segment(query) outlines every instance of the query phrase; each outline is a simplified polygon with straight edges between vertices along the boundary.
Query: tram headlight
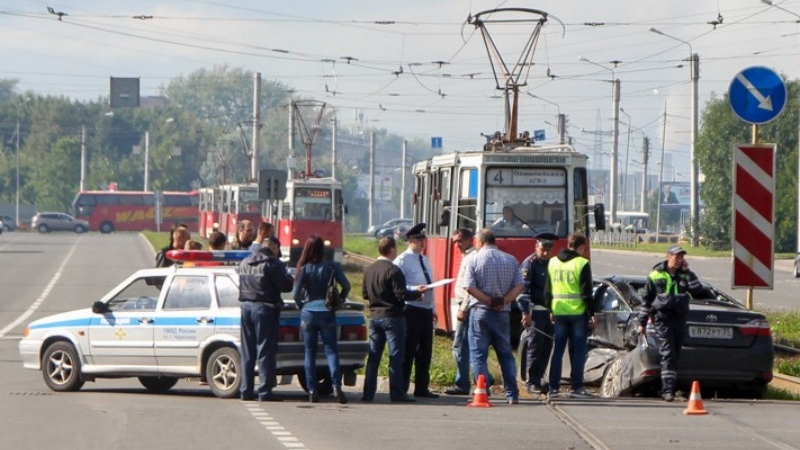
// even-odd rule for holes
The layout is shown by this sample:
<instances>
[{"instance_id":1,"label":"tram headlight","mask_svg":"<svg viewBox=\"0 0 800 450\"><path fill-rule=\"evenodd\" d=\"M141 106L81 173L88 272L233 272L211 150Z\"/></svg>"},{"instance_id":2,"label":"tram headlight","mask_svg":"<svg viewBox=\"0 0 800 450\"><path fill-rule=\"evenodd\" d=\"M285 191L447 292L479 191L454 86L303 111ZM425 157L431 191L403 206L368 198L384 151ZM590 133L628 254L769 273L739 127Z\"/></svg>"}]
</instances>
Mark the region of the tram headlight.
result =
<instances>
[{"instance_id":1,"label":"tram headlight","mask_svg":"<svg viewBox=\"0 0 800 450\"><path fill-rule=\"evenodd\" d=\"M300 244L300 243L299 239L295 238L291 241L292 246L299 246Z\"/></svg>"},{"instance_id":2,"label":"tram headlight","mask_svg":"<svg viewBox=\"0 0 800 450\"><path fill-rule=\"evenodd\" d=\"M332 245L331 241L326 239L325 241L324 239L324 246L326 247L330 247Z\"/></svg>"}]
</instances>

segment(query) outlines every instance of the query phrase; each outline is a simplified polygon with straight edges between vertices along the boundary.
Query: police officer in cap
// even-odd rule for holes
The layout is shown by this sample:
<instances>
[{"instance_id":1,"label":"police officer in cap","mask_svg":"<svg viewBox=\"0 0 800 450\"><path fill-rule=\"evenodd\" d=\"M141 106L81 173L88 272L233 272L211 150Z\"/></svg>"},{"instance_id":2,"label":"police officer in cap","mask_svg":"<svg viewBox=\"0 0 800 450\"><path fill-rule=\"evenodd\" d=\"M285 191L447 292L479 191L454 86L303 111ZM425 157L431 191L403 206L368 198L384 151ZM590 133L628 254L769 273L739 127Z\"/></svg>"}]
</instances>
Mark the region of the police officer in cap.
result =
<instances>
[{"instance_id":1,"label":"police officer in cap","mask_svg":"<svg viewBox=\"0 0 800 450\"><path fill-rule=\"evenodd\" d=\"M677 364L682 345L691 296L710 296L709 292L700 282L698 278L688 267L685 257L686 252L681 246L672 246L667 251L665 260L655 265L648 276L645 294L643 298L644 308L639 315L639 333L643 336L649 318L652 321L656 334L660 341L662 396L665 401L672 402L675 398L677 371Z\"/></svg>"},{"instance_id":2,"label":"police officer in cap","mask_svg":"<svg viewBox=\"0 0 800 450\"><path fill-rule=\"evenodd\" d=\"M553 324L550 318L550 312L547 307L544 292L548 274L548 264L552 255L553 241L559 237L552 233L541 233L536 236L537 241L534 253L525 258L520 266L520 270L525 284L525 290L516 300L522 314L522 326L527 328L525 369L527 389L530 394L538 395L548 393L541 382L548 364L553 345Z\"/></svg>"},{"instance_id":3,"label":"police officer in cap","mask_svg":"<svg viewBox=\"0 0 800 450\"><path fill-rule=\"evenodd\" d=\"M429 390L430 374L430 367L432 356L433 334L433 324L436 319L434 308L432 289L424 292L420 301L406 304L405 314L406 328L405 358L403 368L404 393L408 391L410 384L412 365L415 373L415 384L414 397L434 398L439 396ZM432 283L432 268L427 257L423 255L426 243L426 237L424 233L426 223L418 223L406 233L408 245L407 249L395 258L394 263L403 272L407 284L413 286L428 285Z\"/></svg>"}]
</instances>

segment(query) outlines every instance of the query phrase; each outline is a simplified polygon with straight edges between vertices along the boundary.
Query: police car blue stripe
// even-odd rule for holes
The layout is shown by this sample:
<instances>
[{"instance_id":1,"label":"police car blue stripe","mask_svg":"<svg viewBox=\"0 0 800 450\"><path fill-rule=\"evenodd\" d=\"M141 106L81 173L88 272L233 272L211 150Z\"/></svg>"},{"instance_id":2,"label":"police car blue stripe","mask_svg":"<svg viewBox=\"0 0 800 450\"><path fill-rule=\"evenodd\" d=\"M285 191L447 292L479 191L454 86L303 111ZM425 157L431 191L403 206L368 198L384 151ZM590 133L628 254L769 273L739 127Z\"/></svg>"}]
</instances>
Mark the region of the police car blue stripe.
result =
<instances>
[{"instance_id":1,"label":"police car blue stripe","mask_svg":"<svg viewBox=\"0 0 800 450\"><path fill-rule=\"evenodd\" d=\"M28 327L32 330L39 329L43 329L63 327L76 327L85 326L89 325L89 320L86 318L82 318L80 319L74 319L52 322L44 323L32 324Z\"/></svg>"},{"instance_id":2,"label":"police car blue stripe","mask_svg":"<svg viewBox=\"0 0 800 450\"><path fill-rule=\"evenodd\" d=\"M127 317L117 321L110 317L93 317L89 319L76 319L30 325L30 329L44 329L66 327L79 327L83 326L94 327L100 327L130 325L137 320ZM152 323L146 324L142 324L142 326L199 326L196 317L168 317L158 316ZM363 316L337 316L337 325L344 326L364 325L367 322ZM221 326L240 326L240 317L215 317L214 324ZM283 326L300 327L300 317L298 317L280 319L279 326Z\"/></svg>"}]
</instances>

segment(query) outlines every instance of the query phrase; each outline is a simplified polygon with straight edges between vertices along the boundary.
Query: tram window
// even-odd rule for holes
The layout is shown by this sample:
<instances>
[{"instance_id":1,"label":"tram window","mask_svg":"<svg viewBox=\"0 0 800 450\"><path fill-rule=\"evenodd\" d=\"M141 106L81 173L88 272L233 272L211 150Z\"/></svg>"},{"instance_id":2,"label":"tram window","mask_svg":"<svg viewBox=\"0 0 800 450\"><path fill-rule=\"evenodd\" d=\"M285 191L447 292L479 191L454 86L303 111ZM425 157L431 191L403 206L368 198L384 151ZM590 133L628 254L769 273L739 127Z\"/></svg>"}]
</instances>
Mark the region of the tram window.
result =
<instances>
[{"instance_id":1,"label":"tram window","mask_svg":"<svg viewBox=\"0 0 800 450\"><path fill-rule=\"evenodd\" d=\"M543 232L556 233L562 236L567 234L565 223L567 215L566 205L567 195L566 170L555 168L513 168L493 167L486 170L486 191L484 208L485 214L485 223L490 226L496 235L509 237L532 236Z\"/></svg>"}]
</instances>

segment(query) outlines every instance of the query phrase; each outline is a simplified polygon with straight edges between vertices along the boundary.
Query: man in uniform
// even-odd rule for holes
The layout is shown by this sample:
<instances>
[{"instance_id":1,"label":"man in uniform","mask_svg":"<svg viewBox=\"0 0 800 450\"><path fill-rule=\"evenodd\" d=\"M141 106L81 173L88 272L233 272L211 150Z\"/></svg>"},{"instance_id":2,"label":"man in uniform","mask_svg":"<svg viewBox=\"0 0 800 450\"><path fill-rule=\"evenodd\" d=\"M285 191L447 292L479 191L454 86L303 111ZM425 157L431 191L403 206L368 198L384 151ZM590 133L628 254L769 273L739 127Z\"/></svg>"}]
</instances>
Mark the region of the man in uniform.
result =
<instances>
[{"instance_id":1,"label":"man in uniform","mask_svg":"<svg viewBox=\"0 0 800 450\"><path fill-rule=\"evenodd\" d=\"M509 404L517 404L519 395L516 379L516 365L510 342L510 305L524 289L524 284L519 270L517 261L513 256L498 249L495 244L495 235L490 229L483 229L477 235L477 252L467 260L463 278L460 282L459 288L465 288L470 295L469 333L470 357L472 370L475 377L483 375L485 380L489 380L487 365L488 350L490 345L494 348L502 372L505 395Z\"/></svg>"},{"instance_id":2,"label":"man in uniform","mask_svg":"<svg viewBox=\"0 0 800 450\"><path fill-rule=\"evenodd\" d=\"M643 336L648 319L652 320L656 334L660 341L662 396L665 401L670 402L674 401L677 375L676 371L686 326L686 316L688 312L691 295L710 296L710 294L697 277L688 267L684 258L686 251L679 246L672 246L667 250L666 259L654 266L648 277L644 298L644 310L639 313L639 333Z\"/></svg>"},{"instance_id":3,"label":"man in uniform","mask_svg":"<svg viewBox=\"0 0 800 450\"><path fill-rule=\"evenodd\" d=\"M433 324L436 319L433 301L433 290L425 292L420 302L408 303L405 310L406 332L405 359L403 367L404 383L404 392L408 391L413 365L415 382L414 397L435 398L439 396L429 390L433 340ZM432 283L432 269L428 258L422 254L426 244L426 237L424 233L426 223L419 223L410 229L407 234L408 248L394 259L394 264L401 269L409 286L426 286Z\"/></svg>"},{"instance_id":4,"label":"man in uniform","mask_svg":"<svg viewBox=\"0 0 800 450\"><path fill-rule=\"evenodd\" d=\"M595 325L594 312L596 308L593 298L591 267L588 260L581 255L585 251L587 238L578 232L568 237L567 248L562 250L555 258L551 258L548 265L548 276L545 288L545 297L554 325L554 348L550 363L548 399L558 398L561 378L563 356L569 340L571 367L571 385L570 398L590 398L591 396L584 388L584 367L586 358L588 330Z\"/></svg>"},{"instance_id":5,"label":"man in uniform","mask_svg":"<svg viewBox=\"0 0 800 450\"><path fill-rule=\"evenodd\" d=\"M284 264L276 255L280 250L280 243L275 237L270 237L267 246L260 249L243 260L236 269L240 282L239 296L241 315L242 380L240 390L242 400L250 401L255 399L254 384L254 371L257 363L260 385L257 391L257 396L260 401L281 401L272 391L276 374L276 361L278 342L279 317L283 302L280 292L291 292L294 282L293 277L289 275Z\"/></svg>"},{"instance_id":6,"label":"man in uniform","mask_svg":"<svg viewBox=\"0 0 800 450\"><path fill-rule=\"evenodd\" d=\"M452 242L456 245L462 255L460 267L454 291L454 295L458 306L457 319L452 347L452 351L456 364L455 385L444 392L449 395L468 395L472 384L469 376L470 368L470 356L468 335L469 305L468 294L460 285L464 277L464 270L468 256L474 254L475 250L473 243L473 232L465 228L460 228L455 231L451 237Z\"/></svg>"},{"instance_id":7,"label":"man in uniform","mask_svg":"<svg viewBox=\"0 0 800 450\"><path fill-rule=\"evenodd\" d=\"M548 272L548 263L550 259L554 240L557 236L548 233L537 235L537 241L534 253L527 257L519 267L525 284L525 292L517 298L517 303L522 313L522 326L529 328L526 341L527 347L525 368L527 389L530 394L537 395L547 392L542 390L542 379L548 364L553 344L553 325L550 319L550 313L546 306L544 293Z\"/></svg>"}]
</instances>

